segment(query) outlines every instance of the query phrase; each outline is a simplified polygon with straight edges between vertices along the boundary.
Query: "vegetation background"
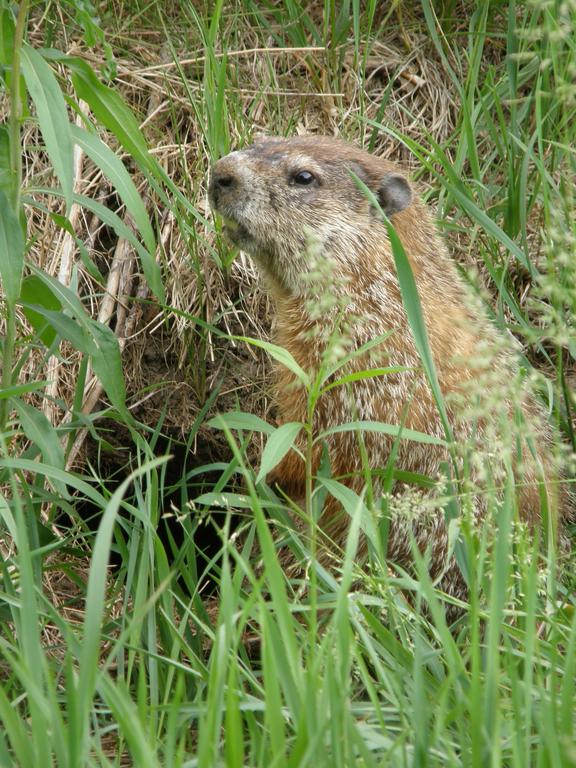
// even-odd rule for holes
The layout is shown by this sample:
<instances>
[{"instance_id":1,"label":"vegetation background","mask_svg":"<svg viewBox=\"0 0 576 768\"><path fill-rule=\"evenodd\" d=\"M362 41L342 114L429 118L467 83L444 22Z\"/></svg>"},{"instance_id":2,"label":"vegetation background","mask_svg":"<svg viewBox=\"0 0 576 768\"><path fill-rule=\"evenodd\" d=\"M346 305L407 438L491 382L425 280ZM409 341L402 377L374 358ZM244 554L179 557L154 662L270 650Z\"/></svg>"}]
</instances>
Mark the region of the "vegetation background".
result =
<instances>
[{"instance_id":1,"label":"vegetation background","mask_svg":"<svg viewBox=\"0 0 576 768\"><path fill-rule=\"evenodd\" d=\"M471 581L470 601L452 629L421 557L417 561L418 579L389 570L377 555L361 566L353 558L367 511L361 498L341 497L352 521L340 574L325 574L311 560L309 589L300 592L281 569L273 542L285 508L260 478L291 445L290 436L274 427L269 404L269 358L283 353L267 343L271 312L250 261L223 242L206 209L206 177L211 161L259 133L335 133L410 167L473 291L498 325L522 343L522 371L533 380L560 434L558 452L574 452L576 219L574 215L576 106L576 5L573 0L422 0L418 2L252 0L163 2L66 0L44 2L0 0L0 267L3 327L0 405L0 554L0 765L5 766L327 766L576 766L576 617L569 562L559 579L552 524L530 537L515 520L514 477L509 477L489 535L462 527L459 540Z\"/></svg>"}]
</instances>

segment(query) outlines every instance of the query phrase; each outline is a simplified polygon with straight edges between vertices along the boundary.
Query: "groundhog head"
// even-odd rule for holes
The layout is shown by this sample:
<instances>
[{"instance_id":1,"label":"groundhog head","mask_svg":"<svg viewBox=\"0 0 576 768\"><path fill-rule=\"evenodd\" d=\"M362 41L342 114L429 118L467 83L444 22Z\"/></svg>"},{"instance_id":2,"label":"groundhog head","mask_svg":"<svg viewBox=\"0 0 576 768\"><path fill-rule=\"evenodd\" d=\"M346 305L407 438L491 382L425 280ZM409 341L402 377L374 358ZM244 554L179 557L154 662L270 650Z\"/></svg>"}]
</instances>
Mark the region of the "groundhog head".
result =
<instances>
[{"instance_id":1,"label":"groundhog head","mask_svg":"<svg viewBox=\"0 0 576 768\"><path fill-rule=\"evenodd\" d=\"M225 233L234 244L251 254L276 284L289 291L297 290L303 275L312 269L316 259L330 259L338 263L341 271L351 276L367 267L362 262L362 254L370 250L375 240L387 241L387 231L380 215L357 184L356 176L372 191L386 215L392 217L408 208L413 200L409 182L393 165L344 142L327 137L262 138L244 150L233 152L218 161L212 169L209 188L211 206L223 219Z\"/></svg>"}]
</instances>

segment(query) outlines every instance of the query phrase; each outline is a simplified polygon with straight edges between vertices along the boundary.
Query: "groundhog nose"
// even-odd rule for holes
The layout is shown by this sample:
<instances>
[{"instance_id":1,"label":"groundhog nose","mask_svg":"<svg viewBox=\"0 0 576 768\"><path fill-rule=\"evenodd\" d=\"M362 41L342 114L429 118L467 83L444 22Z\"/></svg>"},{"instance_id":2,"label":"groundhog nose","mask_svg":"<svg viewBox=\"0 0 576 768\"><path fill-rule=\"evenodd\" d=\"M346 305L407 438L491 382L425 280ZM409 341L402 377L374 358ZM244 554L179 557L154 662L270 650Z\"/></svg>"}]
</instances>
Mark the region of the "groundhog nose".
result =
<instances>
[{"instance_id":1,"label":"groundhog nose","mask_svg":"<svg viewBox=\"0 0 576 768\"><path fill-rule=\"evenodd\" d=\"M232 191L238 185L238 178L229 167L220 167L218 162L212 170L209 188L209 194L216 206L224 193Z\"/></svg>"},{"instance_id":2,"label":"groundhog nose","mask_svg":"<svg viewBox=\"0 0 576 768\"><path fill-rule=\"evenodd\" d=\"M214 175L213 183L216 188L227 188L232 187L236 183L236 179L232 174L228 173L219 173Z\"/></svg>"}]
</instances>

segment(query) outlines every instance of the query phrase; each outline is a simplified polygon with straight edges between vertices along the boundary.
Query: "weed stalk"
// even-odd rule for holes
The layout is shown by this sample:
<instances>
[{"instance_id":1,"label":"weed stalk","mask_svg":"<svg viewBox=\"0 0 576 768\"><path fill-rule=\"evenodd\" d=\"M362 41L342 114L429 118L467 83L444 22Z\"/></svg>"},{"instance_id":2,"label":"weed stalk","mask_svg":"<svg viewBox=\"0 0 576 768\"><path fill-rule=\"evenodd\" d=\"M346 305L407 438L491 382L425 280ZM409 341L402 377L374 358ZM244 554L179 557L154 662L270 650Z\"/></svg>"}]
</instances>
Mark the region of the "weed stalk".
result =
<instances>
[{"instance_id":1,"label":"weed stalk","mask_svg":"<svg viewBox=\"0 0 576 768\"><path fill-rule=\"evenodd\" d=\"M11 201L14 213L18 218L20 210L20 199L22 180L22 165L20 139L21 106L20 81L20 57L28 9L28 0L24 0L20 3L16 23L12 64L12 76L10 82L10 109L9 123L10 153ZM12 369L16 336L16 327L15 308L11 301L6 300L6 335L3 343L2 366L2 389L8 389L12 383ZM8 414L8 398L0 400L0 433L5 431Z\"/></svg>"}]
</instances>

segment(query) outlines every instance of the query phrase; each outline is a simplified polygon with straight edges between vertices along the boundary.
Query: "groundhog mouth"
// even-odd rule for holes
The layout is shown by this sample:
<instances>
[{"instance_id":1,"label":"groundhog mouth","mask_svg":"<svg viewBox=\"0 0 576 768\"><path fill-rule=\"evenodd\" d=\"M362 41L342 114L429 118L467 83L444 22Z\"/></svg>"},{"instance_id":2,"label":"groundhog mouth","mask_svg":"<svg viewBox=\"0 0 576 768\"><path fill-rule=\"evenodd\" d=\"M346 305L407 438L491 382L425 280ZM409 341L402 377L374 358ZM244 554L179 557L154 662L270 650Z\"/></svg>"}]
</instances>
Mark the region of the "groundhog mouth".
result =
<instances>
[{"instance_id":1,"label":"groundhog mouth","mask_svg":"<svg viewBox=\"0 0 576 768\"><path fill-rule=\"evenodd\" d=\"M252 239L250 233L246 228L246 227L236 220L220 214L223 225L223 233L235 244L240 246L248 240Z\"/></svg>"}]
</instances>

